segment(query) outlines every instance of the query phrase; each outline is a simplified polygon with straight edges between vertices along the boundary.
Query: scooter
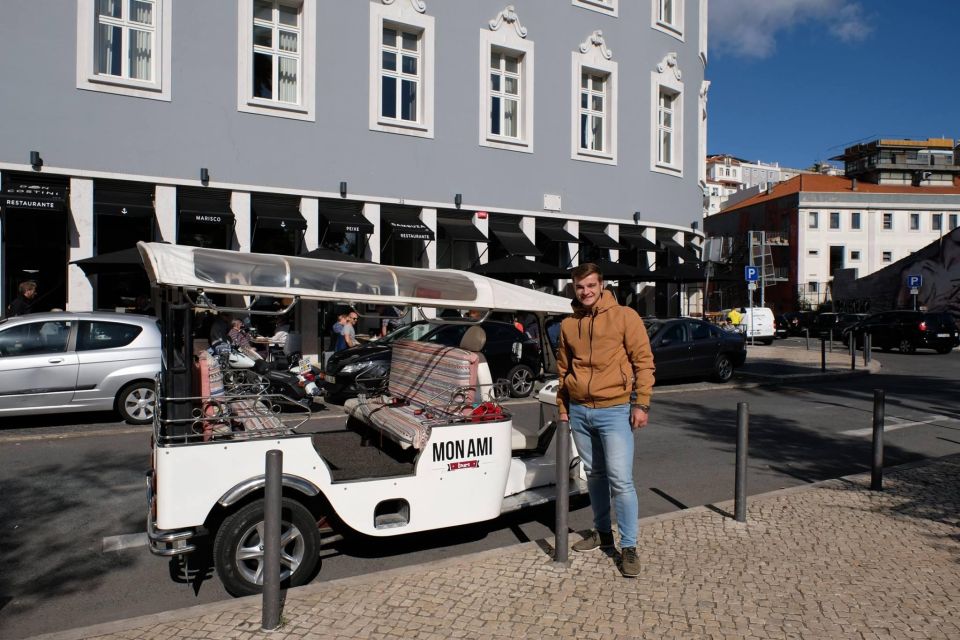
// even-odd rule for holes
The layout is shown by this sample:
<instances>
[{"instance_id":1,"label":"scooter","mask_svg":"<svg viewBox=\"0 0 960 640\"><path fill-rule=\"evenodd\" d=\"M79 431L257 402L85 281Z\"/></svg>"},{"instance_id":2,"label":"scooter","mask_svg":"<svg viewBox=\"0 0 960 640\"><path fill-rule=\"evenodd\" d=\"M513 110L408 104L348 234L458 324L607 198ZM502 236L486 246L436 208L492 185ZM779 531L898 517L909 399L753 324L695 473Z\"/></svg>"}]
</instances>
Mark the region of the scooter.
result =
<instances>
[{"instance_id":1,"label":"scooter","mask_svg":"<svg viewBox=\"0 0 960 640\"><path fill-rule=\"evenodd\" d=\"M322 395L322 391L316 384L308 360L304 371L299 363L289 371L270 368L266 361L252 350L237 348L231 344L229 352L221 354L221 361L225 362L227 371L246 372L242 377L225 375L225 381L230 377L234 377L234 383L252 387L247 390L262 393L270 393L282 395L306 407L311 406L314 398Z\"/></svg>"}]
</instances>

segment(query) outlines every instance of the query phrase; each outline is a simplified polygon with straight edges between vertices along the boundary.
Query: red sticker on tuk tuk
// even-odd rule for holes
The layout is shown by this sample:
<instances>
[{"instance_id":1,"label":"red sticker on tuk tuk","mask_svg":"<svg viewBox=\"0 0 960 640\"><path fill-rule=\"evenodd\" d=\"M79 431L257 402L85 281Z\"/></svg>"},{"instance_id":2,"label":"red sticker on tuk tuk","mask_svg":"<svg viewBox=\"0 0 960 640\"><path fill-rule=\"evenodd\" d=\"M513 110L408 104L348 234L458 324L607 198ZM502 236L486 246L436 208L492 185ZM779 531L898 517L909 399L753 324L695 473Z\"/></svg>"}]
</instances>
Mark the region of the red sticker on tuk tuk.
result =
<instances>
[{"instance_id":1,"label":"red sticker on tuk tuk","mask_svg":"<svg viewBox=\"0 0 960 640\"><path fill-rule=\"evenodd\" d=\"M452 471L461 469L474 468L478 468L478 460L473 460L463 461L448 463L448 471Z\"/></svg>"}]
</instances>

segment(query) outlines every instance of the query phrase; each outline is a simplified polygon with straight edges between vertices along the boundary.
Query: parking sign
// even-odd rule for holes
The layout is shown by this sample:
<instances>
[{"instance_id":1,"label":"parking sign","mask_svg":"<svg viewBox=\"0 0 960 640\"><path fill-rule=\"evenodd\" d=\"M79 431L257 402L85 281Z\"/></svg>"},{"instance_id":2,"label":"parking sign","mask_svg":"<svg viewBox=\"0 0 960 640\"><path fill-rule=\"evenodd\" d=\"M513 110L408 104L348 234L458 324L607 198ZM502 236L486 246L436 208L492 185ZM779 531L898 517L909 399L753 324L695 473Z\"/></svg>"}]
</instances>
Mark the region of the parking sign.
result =
<instances>
[{"instance_id":1,"label":"parking sign","mask_svg":"<svg viewBox=\"0 0 960 640\"><path fill-rule=\"evenodd\" d=\"M908 275L906 279L907 281L907 287L911 289L919 289L922 285L922 275Z\"/></svg>"},{"instance_id":2,"label":"parking sign","mask_svg":"<svg viewBox=\"0 0 960 640\"><path fill-rule=\"evenodd\" d=\"M745 270L744 272L746 282L755 282L759 280L759 267L753 266L745 266Z\"/></svg>"}]
</instances>

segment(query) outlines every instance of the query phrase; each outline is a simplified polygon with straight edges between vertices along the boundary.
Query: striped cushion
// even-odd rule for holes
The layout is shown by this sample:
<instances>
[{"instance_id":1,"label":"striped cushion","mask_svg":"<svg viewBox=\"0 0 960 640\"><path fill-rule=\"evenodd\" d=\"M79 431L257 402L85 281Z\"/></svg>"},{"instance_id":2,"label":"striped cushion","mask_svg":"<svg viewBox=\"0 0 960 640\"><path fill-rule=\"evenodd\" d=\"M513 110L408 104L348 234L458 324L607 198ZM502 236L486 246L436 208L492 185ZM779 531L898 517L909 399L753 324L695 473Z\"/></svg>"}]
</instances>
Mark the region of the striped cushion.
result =
<instances>
[{"instance_id":1,"label":"striped cushion","mask_svg":"<svg viewBox=\"0 0 960 640\"><path fill-rule=\"evenodd\" d=\"M473 403L477 381L478 354L452 347L423 342L399 341L393 347L388 386L389 395L386 399L378 397L363 398L345 407L351 416L376 429L405 448L423 449L430 438L430 423L441 415L432 415L427 407L454 410L460 405ZM406 404L400 405L388 404L393 398L405 400ZM457 397L457 391L463 387L463 397Z\"/></svg>"},{"instance_id":2,"label":"striped cushion","mask_svg":"<svg viewBox=\"0 0 960 640\"><path fill-rule=\"evenodd\" d=\"M389 395L406 399L409 403L420 406L450 404L452 392L461 386L471 390L463 402L473 402L473 391L477 382L477 372L478 354L457 348L428 343L403 340L393 345L388 387Z\"/></svg>"}]
</instances>

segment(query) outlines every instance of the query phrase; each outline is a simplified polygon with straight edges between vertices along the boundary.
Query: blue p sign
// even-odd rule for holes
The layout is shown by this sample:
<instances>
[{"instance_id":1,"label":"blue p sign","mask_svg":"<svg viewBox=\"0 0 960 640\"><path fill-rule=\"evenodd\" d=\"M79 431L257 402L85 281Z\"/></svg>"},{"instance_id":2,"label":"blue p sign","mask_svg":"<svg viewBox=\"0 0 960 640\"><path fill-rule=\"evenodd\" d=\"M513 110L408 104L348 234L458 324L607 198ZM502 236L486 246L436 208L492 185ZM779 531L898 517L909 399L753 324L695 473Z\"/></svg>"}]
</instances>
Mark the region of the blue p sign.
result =
<instances>
[{"instance_id":1,"label":"blue p sign","mask_svg":"<svg viewBox=\"0 0 960 640\"><path fill-rule=\"evenodd\" d=\"M746 282L755 282L759 280L759 268L755 266L745 266L745 270L744 272Z\"/></svg>"},{"instance_id":2,"label":"blue p sign","mask_svg":"<svg viewBox=\"0 0 960 640\"><path fill-rule=\"evenodd\" d=\"M922 275L907 275L907 287L913 289L922 287Z\"/></svg>"}]
</instances>

